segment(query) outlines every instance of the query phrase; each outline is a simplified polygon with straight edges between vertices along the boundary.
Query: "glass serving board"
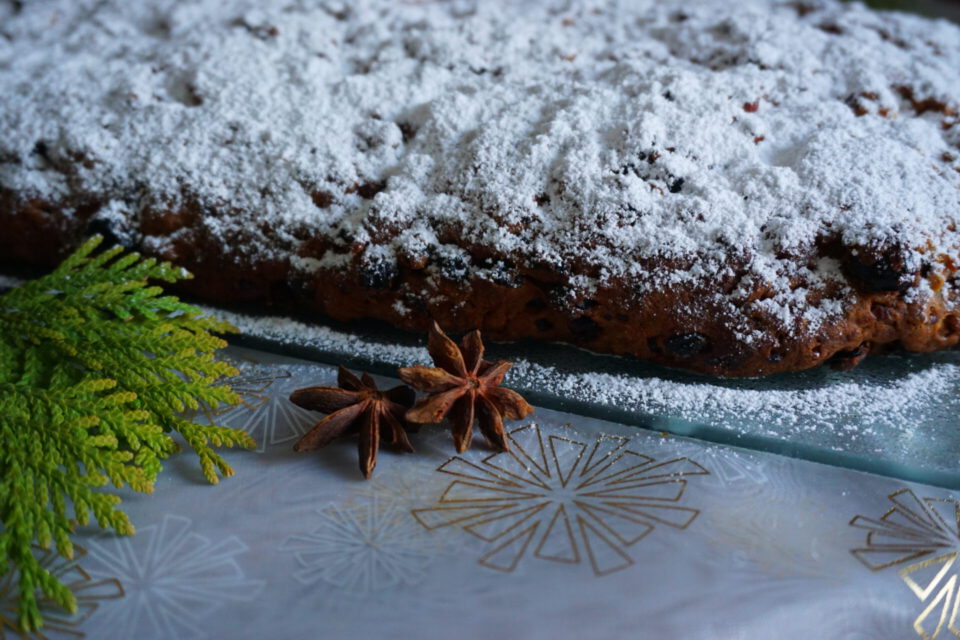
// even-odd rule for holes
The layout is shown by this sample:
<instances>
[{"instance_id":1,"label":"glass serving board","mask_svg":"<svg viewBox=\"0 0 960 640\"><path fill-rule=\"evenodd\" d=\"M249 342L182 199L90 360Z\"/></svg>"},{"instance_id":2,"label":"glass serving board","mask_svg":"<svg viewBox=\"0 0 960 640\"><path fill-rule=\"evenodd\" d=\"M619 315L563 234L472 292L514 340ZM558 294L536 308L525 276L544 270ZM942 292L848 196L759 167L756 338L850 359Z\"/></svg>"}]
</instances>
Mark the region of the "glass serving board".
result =
<instances>
[{"instance_id":1,"label":"glass serving board","mask_svg":"<svg viewBox=\"0 0 960 640\"><path fill-rule=\"evenodd\" d=\"M728 445L772 453L960 490L960 352L871 356L851 372L840 372L825 368L755 379L719 379L669 369L628 358L595 354L568 345L531 342L487 343L487 359L508 359L515 363L504 382L538 406ZM234 345L396 377L396 367L430 363L424 338L374 322L310 324L291 318L261 316L216 309L215 313L239 326L243 334L230 338Z\"/></svg>"}]
</instances>

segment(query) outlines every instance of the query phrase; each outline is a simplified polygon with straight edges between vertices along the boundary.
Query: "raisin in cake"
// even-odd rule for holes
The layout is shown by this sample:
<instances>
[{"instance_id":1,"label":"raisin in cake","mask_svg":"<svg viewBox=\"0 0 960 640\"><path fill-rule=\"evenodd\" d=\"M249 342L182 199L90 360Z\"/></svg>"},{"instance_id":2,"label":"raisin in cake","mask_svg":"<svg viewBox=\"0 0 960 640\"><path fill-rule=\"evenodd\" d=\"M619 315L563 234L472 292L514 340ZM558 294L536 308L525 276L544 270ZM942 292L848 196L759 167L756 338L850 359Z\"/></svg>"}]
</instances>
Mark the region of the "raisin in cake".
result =
<instances>
[{"instance_id":1,"label":"raisin in cake","mask_svg":"<svg viewBox=\"0 0 960 640\"><path fill-rule=\"evenodd\" d=\"M947 23L837 2L548 0L404 1L51 0L0 2L0 262L50 265L92 232L182 265L198 274L188 292L211 301L254 303L342 319L378 318L410 330L424 330L433 318L450 332L479 327L491 338L563 341L721 376L753 376L833 362L850 367L869 351L898 347L918 352L953 347L960 341L960 234L960 27Z\"/></svg>"}]
</instances>

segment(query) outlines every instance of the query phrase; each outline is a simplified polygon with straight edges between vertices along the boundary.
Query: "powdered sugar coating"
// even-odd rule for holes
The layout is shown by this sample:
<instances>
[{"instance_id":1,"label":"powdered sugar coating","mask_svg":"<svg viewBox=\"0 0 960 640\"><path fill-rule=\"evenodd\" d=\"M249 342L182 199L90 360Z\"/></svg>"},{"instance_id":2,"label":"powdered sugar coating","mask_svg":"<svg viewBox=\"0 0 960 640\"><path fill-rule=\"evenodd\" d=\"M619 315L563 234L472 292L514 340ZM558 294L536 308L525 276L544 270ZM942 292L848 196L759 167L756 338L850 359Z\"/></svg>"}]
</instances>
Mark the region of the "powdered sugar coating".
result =
<instances>
[{"instance_id":1,"label":"powdered sugar coating","mask_svg":"<svg viewBox=\"0 0 960 640\"><path fill-rule=\"evenodd\" d=\"M820 237L833 235L849 246L902 246L909 265L917 268L929 246L956 259L960 243L953 225L960 210L960 126L941 111L917 108L916 100L960 105L960 28L946 22L871 11L855 3L702 0L694 2L567 0L551 2L312 2L305 0L268 3L211 0L138 2L62 0L27 4L0 20L0 186L53 201L85 193L109 197L99 215L123 233L138 234L137 217L144 206L190 199L209 211L196 222L232 255L288 259L303 272L337 267L356 257L376 264L435 257L482 277L495 277L470 257L476 247L489 247L515 264L545 264L568 270L575 287L588 290L619 279L641 291L723 279L735 262L746 274L732 292L717 293L733 318L761 311L791 329L842 315L849 292L845 276L833 259L807 259ZM314 256L301 238L321 235L335 244ZM162 250L170 235L134 238L148 249ZM747 300L758 281L769 285L770 296Z\"/></svg>"}]
</instances>

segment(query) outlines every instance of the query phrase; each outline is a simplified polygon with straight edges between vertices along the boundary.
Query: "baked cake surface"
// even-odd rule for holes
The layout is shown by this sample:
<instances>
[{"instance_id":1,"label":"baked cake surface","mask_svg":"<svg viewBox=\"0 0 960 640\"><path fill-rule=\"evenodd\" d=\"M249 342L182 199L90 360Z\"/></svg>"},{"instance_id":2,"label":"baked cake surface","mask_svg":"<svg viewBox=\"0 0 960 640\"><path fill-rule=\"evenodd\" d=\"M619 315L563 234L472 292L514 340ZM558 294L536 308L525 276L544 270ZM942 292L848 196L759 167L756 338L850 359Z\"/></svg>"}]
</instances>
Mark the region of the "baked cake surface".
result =
<instances>
[{"instance_id":1,"label":"baked cake surface","mask_svg":"<svg viewBox=\"0 0 960 640\"><path fill-rule=\"evenodd\" d=\"M561 340L717 375L760 375L833 361L852 366L868 351L894 346L920 351L952 347L960 341L960 235L960 26L833 1L598 1L238 1L0 1L0 262L49 264L93 231L197 272L190 291L211 300L252 302L326 314L342 320L370 316L419 331L435 318L448 330L483 329L492 338Z\"/></svg>"}]
</instances>

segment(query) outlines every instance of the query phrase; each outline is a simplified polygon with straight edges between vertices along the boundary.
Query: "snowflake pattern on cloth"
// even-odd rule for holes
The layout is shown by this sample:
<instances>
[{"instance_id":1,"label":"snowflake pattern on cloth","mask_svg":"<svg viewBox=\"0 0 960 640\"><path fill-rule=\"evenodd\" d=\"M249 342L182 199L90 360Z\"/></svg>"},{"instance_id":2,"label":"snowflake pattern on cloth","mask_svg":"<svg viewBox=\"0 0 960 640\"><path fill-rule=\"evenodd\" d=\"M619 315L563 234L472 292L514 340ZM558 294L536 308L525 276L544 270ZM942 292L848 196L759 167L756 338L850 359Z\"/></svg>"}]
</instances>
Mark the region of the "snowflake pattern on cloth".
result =
<instances>
[{"instance_id":1,"label":"snowflake pattern on cloth","mask_svg":"<svg viewBox=\"0 0 960 640\"><path fill-rule=\"evenodd\" d=\"M118 578L124 586L126 596L104 607L97 625L120 638L205 638L204 623L225 603L254 601L264 587L264 581L247 579L239 561L250 549L236 536L213 540L197 532L191 518L166 514L159 523L143 527L132 537L99 538L88 542L90 576Z\"/></svg>"}]
</instances>

